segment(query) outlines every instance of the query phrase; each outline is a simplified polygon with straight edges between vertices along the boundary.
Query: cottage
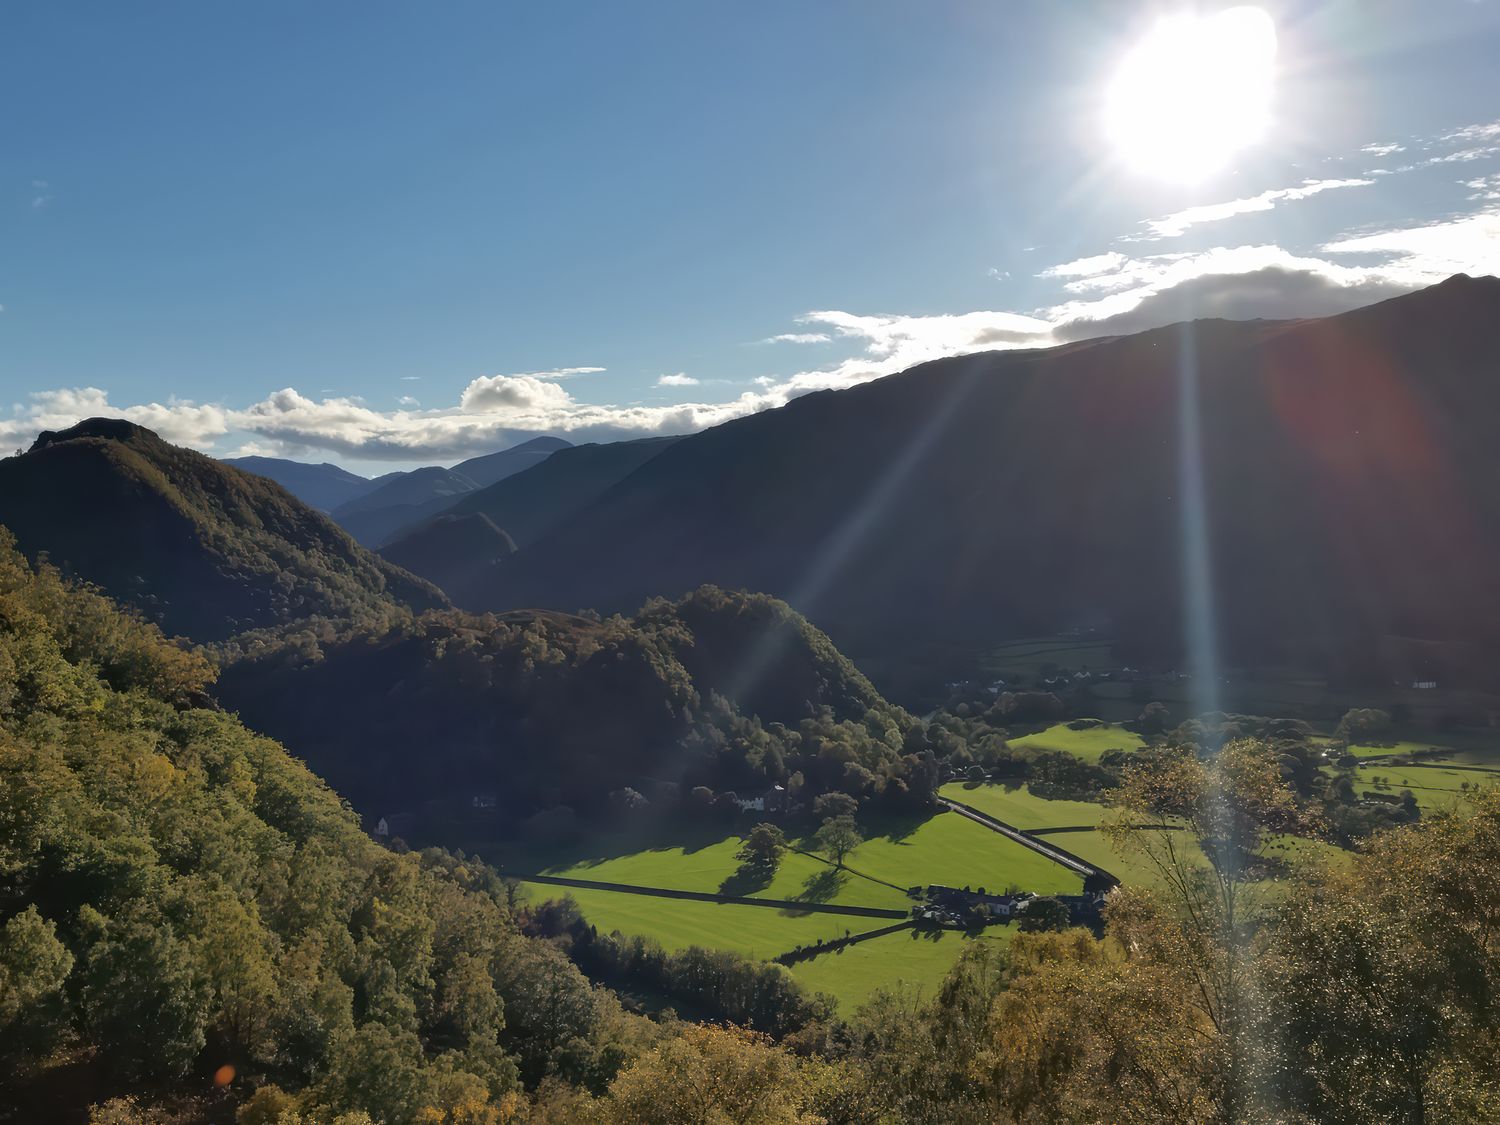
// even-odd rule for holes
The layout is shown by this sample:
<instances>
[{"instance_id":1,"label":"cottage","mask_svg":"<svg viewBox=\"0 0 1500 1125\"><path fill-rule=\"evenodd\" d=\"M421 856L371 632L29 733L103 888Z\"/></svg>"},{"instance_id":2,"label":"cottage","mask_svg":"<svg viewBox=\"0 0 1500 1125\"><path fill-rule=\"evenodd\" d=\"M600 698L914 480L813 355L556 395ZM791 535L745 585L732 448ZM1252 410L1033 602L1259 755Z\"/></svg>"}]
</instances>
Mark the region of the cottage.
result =
<instances>
[{"instance_id":1,"label":"cottage","mask_svg":"<svg viewBox=\"0 0 1500 1125\"><path fill-rule=\"evenodd\" d=\"M753 797L734 797L735 802L742 811L769 812L778 812L783 810L785 799L785 788L780 785L774 785L762 793Z\"/></svg>"},{"instance_id":2,"label":"cottage","mask_svg":"<svg viewBox=\"0 0 1500 1125\"><path fill-rule=\"evenodd\" d=\"M397 838L406 838L412 831L416 823L415 815L408 813L391 813L380 817L376 822L374 834L379 839L386 840Z\"/></svg>"}]
</instances>

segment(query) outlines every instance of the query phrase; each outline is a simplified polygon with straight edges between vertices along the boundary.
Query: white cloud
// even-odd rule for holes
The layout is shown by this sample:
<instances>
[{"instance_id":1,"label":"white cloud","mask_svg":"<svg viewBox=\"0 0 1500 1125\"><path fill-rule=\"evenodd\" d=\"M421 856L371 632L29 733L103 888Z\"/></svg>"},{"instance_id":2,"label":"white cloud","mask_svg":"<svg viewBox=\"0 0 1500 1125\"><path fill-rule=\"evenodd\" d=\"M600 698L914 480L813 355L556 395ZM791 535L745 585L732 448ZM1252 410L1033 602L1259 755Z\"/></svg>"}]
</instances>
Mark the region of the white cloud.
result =
<instances>
[{"instance_id":1,"label":"white cloud","mask_svg":"<svg viewBox=\"0 0 1500 1125\"><path fill-rule=\"evenodd\" d=\"M420 401L414 397L409 395L402 395L397 400L398 405L404 408L411 409L420 407Z\"/></svg>"},{"instance_id":2,"label":"white cloud","mask_svg":"<svg viewBox=\"0 0 1500 1125\"><path fill-rule=\"evenodd\" d=\"M1366 154L1381 157L1405 151L1405 146L1397 143L1381 143L1364 145L1359 151Z\"/></svg>"},{"instance_id":3,"label":"white cloud","mask_svg":"<svg viewBox=\"0 0 1500 1125\"><path fill-rule=\"evenodd\" d=\"M591 442L690 432L783 404L810 391L851 387L940 357L997 349L1032 347L1159 326L1191 316L1288 317L1335 313L1435 282L1455 272L1500 273L1500 206L1483 210L1434 223L1385 230L1352 232L1301 254L1273 245L1219 246L1200 251L1128 255L1114 250L1053 266L1040 275L1062 282L1063 303L1033 311L988 310L936 315L868 314L836 309L808 312L785 342L850 342L858 353L830 365L755 379L753 387L726 401L663 405L637 402L599 404L577 401L559 380L600 370L580 368L486 376L472 380L450 407L422 409L411 396L402 396L399 409L380 411L353 397L328 395L315 399L287 387L245 407L170 400L116 407L99 388L86 387L39 392L0 416L0 441L7 447L29 443L40 429L59 429L94 415L124 416L158 431L166 439L208 450L222 443L280 455L430 463L492 451L542 433ZM660 386L705 387L715 381L678 374L660 376ZM1463 183L1479 197L1500 189L1500 177L1486 175Z\"/></svg>"},{"instance_id":4,"label":"white cloud","mask_svg":"<svg viewBox=\"0 0 1500 1125\"><path fill-rule=\"evenodd\" d=\"M1473 124L1463 127L1443 135L1440 140L1444 142L1460 144L1467 144L1477 141L1482 141L1500 140L1500 119L1493 122Z\"/></svg>"},{"instance_id":5,"label":"white cloud","mask_svg":"<svg viewBox=\"0 0 1500 1125\"><path fill-rule=\"evenodd\" d=\"M1469 188L1474 192L1468 198L1472 201L1489 201L1500 200L1500 173L1462 182L1462 186Z\"/></svg>"},{"instance_id":6,"label":"white cloud","mask_svg":"<svg viewBox=\"0 0 1500 1125\"><path fill-rule=\"evenodd\" d=\"M817 332L804 332L802 333L789 333L772 336L760 341L764 343L776 343L809 344L826 343L832 338L825 333Z\"/></svg>"},{"instance_id":7,"label":"white cloud","mask_svg":"<svg viewBox=\"0 0 1500 1125\"><path fill-rule=\"evenodd\" d=\"M572 403L572 398L564 388L536 374L481 376L470 382L461 395L460 405L463 410L474 413L529 410L565 407Z\"/></svg>"},{"instance_id":8,"label":"white cloud","mask_svg":"<svg viewBox=\"0 0 1500 1125\"><path fill-rule=\"evenodd\" d=\"M1107 253L1081 258L1045 269L1036 276L1046 278L1060 278L1091 277L1113 272L1129 260L1125 255L1117 252Z\"/></svg>"},{"instance_id":9,"label":"white cloud","mask_svg":"<svg viewBox=\"0 0 1500 1125\"><path fill-rule=\"evenodd\" d=\"M409 375L400 377L400 381L420 381L422 376Z\"/></svg>"},{"instance_id":10,"label":"white cloud","mask_svg":"<svg viewBox=\"0 0 1500 1125\"><path fill-rule=\"evenodd\" d=\"M1241 214L1270 211L1280 202L1302 200L1329 190L1372 185L1376 181L1369 179L1336 179L1314 180L1308 179L1300 186L1264 191L1254 196L1188 208L1157 219L1147 220L1144 224L1151 233L1141 237L1158 239L1180 236L1193 226L1205 223L1221 221Z\"/></svg>"},{"instance_id":11,"label":"white cloud","mask_svg":"<svg viewBox=\"0 0 1500 1125\"><path fill-rule=\"evenodd\" d=\"M1466 163L1500 154L1500 145L1492 145L1468 148L1433 157L1423 163L1427 166L1451 163Z\"/></svg>"},{"instance_id":12,"label":"white cloud","mask_svg":"<svg viewBox=\"0 0 1500 1125\"><path fill-rule=\"evenodd\" d=\"M552 380L570 378L582 375L594 374L604 372L607 368L594 366L584 366L580 367L569 367L543 371L518 373L507 377L516 378L526 378Z\"/></svg>"},{"instance_id":13,"label":"white cloud","mask_svg":"<svg viewBox=\"0 0 1500 1125\"><path fill-rule=\"evenodd\" d=\"M1325 244L1321 249L1332 254L1376 255L1385 259L1379 268L1413 286L1431 283L1456 273L1483 274L1500 274L1500 207L1469 215L1411 227L1392 229L1334 240Z\"/></svg>"}]
</instances>

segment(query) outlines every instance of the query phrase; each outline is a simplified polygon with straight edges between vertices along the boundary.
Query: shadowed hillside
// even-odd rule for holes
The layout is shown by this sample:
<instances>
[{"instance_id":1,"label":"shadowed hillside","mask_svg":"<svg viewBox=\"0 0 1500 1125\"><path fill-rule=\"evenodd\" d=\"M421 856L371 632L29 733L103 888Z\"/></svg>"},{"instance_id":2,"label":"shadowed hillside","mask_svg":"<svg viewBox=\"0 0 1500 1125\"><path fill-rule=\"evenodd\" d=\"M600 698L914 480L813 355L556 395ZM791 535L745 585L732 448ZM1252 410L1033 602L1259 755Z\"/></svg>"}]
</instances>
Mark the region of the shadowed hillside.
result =
<instances>
[{"instance_id":1,"label":"shadowed hillside","mask_svg":"<svg viewBox=\"0 0 1500 1125\"><path fill-rule=\"evenodd\" d=\"M621 480L680 440L676 436L615 443L581 445L557 452L541 464L460 499L451 507L452 514L482 513L509 534L522 549L563 524Z\"/></svg>"},{"instance_id":2,"label":"shadowed hillside","mask_svg":"<svg viewBox=\"0 0 1500 1125\"><path fill-rule=\"evenodd\" d=\"M481 513L454 514L444 513L400 535L377 552L386 560L428 580L445 590L467 586L481 573L515 552L516 548L509 535Z\"/></svg>"},{"instance_id":3,"label":"shadowed hillside","mask_svg":"<svg viewBox=\"0 0 1500 1125\"><path fill-rule=\"evenodd\" d=\"M554 452L571 447L564 439L537 437L514 447L461 462L449 469L434 466L382 476L368 489L333 511L334 518L361 542L372 547L380 546L406 530L452 507L462 497L545 462Z\"/></svg>"},{"instance_id":4,"label":"shadowed hillside","mask_svg":"<svg viewBox=\"0 0 1500 1125\"><path fill-rule=\"evenodd\" d=\"M672 782L680 797L697 784L716 789L760 791L800 771L806 797L837 788L861 797L904 796L912 764L903 759L912 718L886 702L824 635L775 599L707 588L674 603L654 600L634 618L595 619L530 610L500 616L436 613L381 635L313 645L303 636L228 665L220 677L218 696L257 728L283 740L365 811L414 810L427 800L467 805L473 793L495 794L502 812L523 816L557 804L599 812L611 790Z\"/></svg>"},{"instance_id":5,"label":"shadowed hillside","mask_svg":"<svg viewBox=\"0 0 1500 1125\"><path fill-rule=\"evenodd\" d=\"M0 523L10 528L28 557L44 553L65 572L87 580L135 606L168 631L206 642L311 617L384 624L402 607L420 610L447 604L437 589L361 548L326 517L310 509L277 484L165 442L149 430L121 420L92 419L64 431L41 435L28 453L0 461Z\"/></svg>"},{"instance_id":6,"label":"shadowed hillside","mask_svg":"<svg viewBox=\"0 0 1500 1125\"><path fill-rule=\"evenodd\" d=\"M1500 404L1500 280L1460 278L1342 316L1296 322L1200 322L1039 351L990 353L934 362L851 390L819 393L678 441L532 542L501 516L521 548L484 589L460 595L474 606L589 605L608 611L710 582L783 595L855 655L897 659L923 642L1044 633L1084 624L1107 630L1129 649L1173 656L1181 642L1184 461L1202 476L1218 638L1227 656L1253 661L1300 657L1342 674L1382 680L1405 669L1376 662L1377 640L1393 636L1491 646L1500 634L1500 458L1489 430ZM1197 387L1202 460L1184 453L1179 401L1184 386Z\"/></svg>"}]
</instances>

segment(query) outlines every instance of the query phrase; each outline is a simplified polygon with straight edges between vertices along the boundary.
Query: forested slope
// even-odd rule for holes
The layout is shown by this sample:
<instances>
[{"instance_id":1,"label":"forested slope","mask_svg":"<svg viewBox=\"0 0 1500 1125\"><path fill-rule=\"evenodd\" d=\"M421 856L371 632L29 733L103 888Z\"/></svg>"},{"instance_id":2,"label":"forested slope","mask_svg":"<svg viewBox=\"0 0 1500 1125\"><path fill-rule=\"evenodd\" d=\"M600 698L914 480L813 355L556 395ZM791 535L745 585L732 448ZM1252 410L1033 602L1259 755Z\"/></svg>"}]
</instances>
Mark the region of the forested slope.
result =
<instances>
[{"instance_id":1,"label":"forested slope","mask_svg":"<svg viewBox=\"0 0 1500 1125\"><path fill-rule=\"evenodd\" d=\"M29 558L44 554L64 571L102 586L109 594L131 604L170 633L182 633L200 642L221 640L242 632L318 617L375 628L407 612L446 605L446 598L434 587L358 546L344 531L273 482L164 441L150 431L122 420L92 419L60 432L42 434L26 454L0 460L0 523L9 528Z\"/></svg>"}]
</instances>

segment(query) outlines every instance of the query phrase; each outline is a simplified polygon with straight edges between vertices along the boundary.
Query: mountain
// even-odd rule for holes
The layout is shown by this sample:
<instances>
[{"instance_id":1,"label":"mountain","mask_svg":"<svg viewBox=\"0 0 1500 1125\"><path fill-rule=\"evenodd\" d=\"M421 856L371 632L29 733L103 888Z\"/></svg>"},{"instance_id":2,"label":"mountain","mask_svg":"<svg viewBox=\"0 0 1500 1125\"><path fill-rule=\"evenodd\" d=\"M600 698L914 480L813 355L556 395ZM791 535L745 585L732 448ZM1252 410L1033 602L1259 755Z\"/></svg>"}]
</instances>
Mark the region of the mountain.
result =
<instances>
[{"instance_id":1,"label":"mountain","mask_svg":"<svg viewBox=\"0 0 1500 1125\"><path fill-rule=\"evenodd\" d=\"M553 452L570 446L559 438L539 437L507 450L464 461L450 469L427 467L407 472L389 474L375 482L377 486L333 510L333 517L362 543L375 548L390 540L398 531L429 519L450 507L460 497L544 462Z\"/></svg>"},{"instance_id":2,"label":"mountain","mask_svg":"<svg viewBox=\"0 0 1500 1125\"><path fill-rule=\"evenodd\" d=\"M573 447L571 442L556 437L540 436L508 449L462 461L453 470L473 481L481 488L545 462L553 453Z\"/></svg>"},{"instance_id":3,"label":"mountain","mask_svg":"<svg viewBox=\"0 0 1500 1125\"><path fill-rule=\"evenodd\" d=\"M934 649L1094 625L1130 649L1180 659L1185 628L1184 495L1202 488L1212 619L1193 623L1211 629L1227 662L1291 661L1382 683L1408 673L1408 642L1436 642L1459 677L1471 652L1500 644L1500 452L1490 424L1500 406L1500 279L1458 277L1432 288L1331 318L1284 322L1207 320L1042 350L989 353L935 361L852 389L822 393L676 441L532 540L507 512L485 509L522 549L461 602L477 609L553 604L613 611L706 583L778 593L819 623L850 655L919 673ZM1196 429L1201 453L1184 441Z\"/></svg>"},{"instance_id":4,"label":"mountain","mask_svg":"<svg viewBox=\"0 0 1500 1125\"><path fill-rule=\"evenodd\" d=\"M629 787L647 791L660 816L671 817L693 787L760 793L772 784L797 785L806 799L833 788L865 800L925 802L937 774L904 754L923 748L913 718L889 704L821 632L776 599L703 588L675 602L653 601L631 618L600 619L546 611L517 611L502 616L434 613L379 634L308 645L304 639L260 650L225 667L215 690L222 702L256 728L282 740L365 812L415 811L430 806L451 832L466 820L472 795L491 794L502 817L524 818L556 805L600 815L611 793Z\"/></svg>"},{"instance_id":5,"label":"mountain","mask_svg":"<svg viewBox=\"0 0 1500 1125\"><path fill-rule=\"evenodd\" d=\"M481 513L459 514L443 513L406 532L399 532L396 538L377 552L388 561L428 580L443 589L469 587L486 571L515 552L516 547L509 535Z\"/></svg>"},{"instance_id":6,"label":"mountain","mask_svg":"<svg viewBox=\"0 0 1500 1125\"><path fill-rule=\"evenodd\" d=\"M165 629L206 642L311 617L366 624L391 620L404 607L418 610L443 606L447 601L437 589L356 545L345 532L272 481L165 442L149 430L122 420L90 419L63 431L42 433L27 453L0 461L0 524L9 528L29 558L44 553L59 567L134 605Z\"/></svg>"},{"instance_id":7,"label":"mountain","mask_svg":"<svg viewBox=\"0 0 1500 1125\"><path fill-rule=\"evenodd\" d=\"M461 498L449 509L455 515L481 513L508 532L519 547L527 547L553 528L563 524L621 480L680 440L674 436L601 444L585 444L558 451L537 466Z\"/></svg>"},{"instance_id":8,"label":"mountain","mask_svg":"<svg viewBox=\"0 0 1500 1125\"><path fill-rule=\"evenodd\" d=\"M310 507L326 512L352 500L377 486L377 482L354 474L328 463L312 464L292 460L259 456L224 458L224 463L244 471L273 480Z\"/></svg>"}]
</instances>

